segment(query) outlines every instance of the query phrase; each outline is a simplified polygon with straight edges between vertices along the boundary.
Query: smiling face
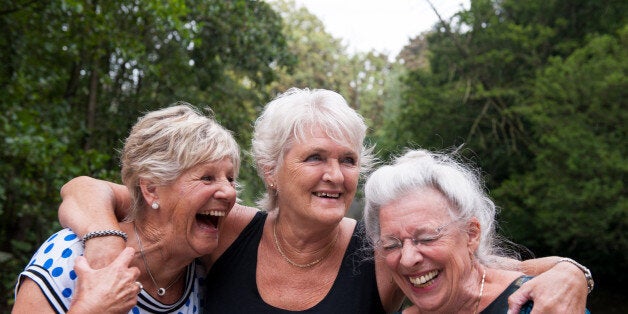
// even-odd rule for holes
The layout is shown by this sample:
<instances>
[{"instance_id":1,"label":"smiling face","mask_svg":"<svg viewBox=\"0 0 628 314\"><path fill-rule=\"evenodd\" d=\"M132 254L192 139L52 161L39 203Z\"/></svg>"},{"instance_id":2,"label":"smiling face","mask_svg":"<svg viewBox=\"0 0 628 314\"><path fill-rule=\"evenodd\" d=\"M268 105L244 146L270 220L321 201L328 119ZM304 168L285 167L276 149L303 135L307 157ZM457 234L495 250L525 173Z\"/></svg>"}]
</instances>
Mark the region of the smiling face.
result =
<instances>
[{"instance_id":1,"label":"smiling face","mask_svg":"<svg viewBox=\"0 0 628 314\"><path fill-rule=\"evenodd\" d=\"M392 271L394 279L409 299L420 309L427 311L448 312L456 312L469 302L473 292L469 290L477 289L477 284L473 280L470 254L476 247L475 236L467 233L463 222L453 220L449 213L451 206L439 191L432 188L425 188L416 191L382 207L380 212L381 240L391 237L402 239L403 246L399 249L386 248L386 241L376 249L388 268Z\"/></svg>"},{"instance_id":2,"label":"smiling face","mask_svg":"<svg viewBox=\"0 0 628 314\"><path fill-rule=\"evenodd\" d=\"M359 176L359 156L355 149L345 145L337 143L318 128L315 128L310 136L306 136L302 141L295 141L284 155L283 163L271 179L277 187L279 208L286 214L299 216L310 221L317 221L324 224L336 223L344 217L355 195Z\"/></svg>"},{"instance_id":3,"label":"smiling face","mask_svg":"<svg viewBox=\"0 0 628 314\"><path fill-rule=\"evenodd\" d=\"M177 246L182 247L185 242L193 251L198 256L210 253L216 248L218 241L218 233L221 222L235 204L236 196L234 177L235 173L233 163L228 157L219 161L198 165L186 171L171 185L156 187L156 193L162 214L159 219L162 226L172 228Z\"/></svg>"}]
</instances>

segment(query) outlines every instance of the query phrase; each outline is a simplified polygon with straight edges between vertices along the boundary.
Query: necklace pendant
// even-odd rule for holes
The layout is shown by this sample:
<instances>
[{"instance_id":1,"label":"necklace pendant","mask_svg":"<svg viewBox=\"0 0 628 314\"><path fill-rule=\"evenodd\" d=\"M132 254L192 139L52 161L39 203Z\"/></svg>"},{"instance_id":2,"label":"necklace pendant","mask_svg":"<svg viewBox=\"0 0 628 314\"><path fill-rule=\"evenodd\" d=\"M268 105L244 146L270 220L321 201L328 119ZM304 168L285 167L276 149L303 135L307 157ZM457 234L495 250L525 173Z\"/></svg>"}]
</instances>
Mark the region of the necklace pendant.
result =
<instances>
[{"instance_id":1,"label":"necklace pendant","mask_svg":"<svg viewBox=\"0 0 628 314\"><path fill-rule=\"evenodd\" d=\"M166 292L167 291L163 288L159 288L157 291L157 294L160 296L164 296Z\"/></svg>"}]
</instances>

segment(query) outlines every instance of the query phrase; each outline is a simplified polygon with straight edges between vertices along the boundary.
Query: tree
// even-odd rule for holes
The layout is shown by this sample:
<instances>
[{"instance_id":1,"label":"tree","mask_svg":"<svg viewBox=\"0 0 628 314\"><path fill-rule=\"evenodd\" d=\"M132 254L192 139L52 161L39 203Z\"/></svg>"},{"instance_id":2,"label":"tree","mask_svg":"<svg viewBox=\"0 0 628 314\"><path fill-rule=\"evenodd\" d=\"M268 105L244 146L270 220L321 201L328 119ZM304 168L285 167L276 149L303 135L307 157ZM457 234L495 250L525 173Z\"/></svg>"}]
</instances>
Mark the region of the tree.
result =
<instances>
[{"instance_id":1,"label":"tree","mask_svg":"<svg viewBox=\"0 0 628 314\"><path fill-rule=\"evenodd\" d=\"M587 45L575 51L565 59L558 57L552 58L551 64L540 72L534 82L532 98L515 109L530 120L530 128L534 134L532 169L524 173L519 173L504 182L495 192L496 197L505 201L508 210L503 212L504 220L518 223L508 224L506 229L522 242L542 254L559 254L587 261L599 276L613 278L620 282L627 279L624 271L620 271L628 262L628 240L625 231L628 227L628 202L625 178L628 174L628 150L624 142L628 135L628 126L621 122L628 120L628 78L628 25L616 35L603 35L594 37Z\"/></svg>"}]
</instances>

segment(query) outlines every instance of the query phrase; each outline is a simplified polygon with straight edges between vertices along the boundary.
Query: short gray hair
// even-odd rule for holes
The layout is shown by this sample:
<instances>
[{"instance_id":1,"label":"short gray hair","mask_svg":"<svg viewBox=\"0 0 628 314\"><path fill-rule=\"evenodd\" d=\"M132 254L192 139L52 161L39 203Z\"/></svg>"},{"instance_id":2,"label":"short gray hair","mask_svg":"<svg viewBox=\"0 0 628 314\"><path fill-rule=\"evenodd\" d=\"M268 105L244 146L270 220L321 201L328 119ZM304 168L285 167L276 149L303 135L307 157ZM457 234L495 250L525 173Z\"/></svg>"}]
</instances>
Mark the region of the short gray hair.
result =
<instances>
[{"instance_id":1,"label":"short gray hair","mask_svg":"<svg viewBox=\"0 0 628 314\"><path fill-rule=\"evenodd\" d=\"M495 230L495 215L497 210L495 205L484 190L484 186L479 171L457 160L451 155L436 153L425 150L409 150L403 156L399 157L390 165L383 166L372 173L367 180L365 186L365 208L363 214L367 234L371 243L376 243L380 237L380 223L379 216L381 207L412 193L420 189L433 188L440 192L448 201L452 207L449 214L455 219L460 219L467 222L473 217L477 218L481 227L480 243L475 253L479 261L485 264L492 263L491 256L500 253L496 246L497 238Z\"/></svg>"},{"instance_id":2,"label":"short gray hair","mask_svg":"<svg viewBox=\"0 0 628 314\"><path fill-rule=\"evenodd\" d=\"M204 163L219 161L227 157L233 162L236 178L240 167L240 148L231 133L211 117L202 114L190 104L183 102L177 102L173 106L150 112L138 119L126 140L121 155L121 174L122 180L129 190L133 202L131 212L126 219L132 220L136 218L138 210L142 208L145 203L140 186L140 179L147 179L159 185L169 185L188 169Z\"/></svg>"},{"instance_id":3,"label":"short gray hair","mask_svg":"<svg viewBox=\"0 0 628 314\"><path fill-rule=\"evenodd\" d=\"M291 88L267 104L264 110L255 123L252 145L252 154L259 176L263 179L269 174L274 174L283 162L283 155L288 151L295 140L302 140L313 132L313 128L320 127L334 141L353 147L359 156L359 163L362 175L369 171L373 162L372 148L366 148L364 142L366 135L367 127L362 116L349 106L344 98L339 94L330 90L318 89L305 89ZM277 196L274 191L267 187L266 193L258 203L261 208L267 210L273 210L277 205Z\"/></svg>"}]
</instances>

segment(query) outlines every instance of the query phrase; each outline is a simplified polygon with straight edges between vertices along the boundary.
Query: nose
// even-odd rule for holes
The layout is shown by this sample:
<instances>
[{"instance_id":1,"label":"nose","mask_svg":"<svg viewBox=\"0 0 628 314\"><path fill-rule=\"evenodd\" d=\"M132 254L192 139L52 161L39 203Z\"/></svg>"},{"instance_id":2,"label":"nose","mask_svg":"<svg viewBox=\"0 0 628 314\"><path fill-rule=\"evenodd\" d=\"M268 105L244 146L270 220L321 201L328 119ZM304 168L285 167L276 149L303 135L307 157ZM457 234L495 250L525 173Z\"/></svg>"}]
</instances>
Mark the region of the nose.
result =
<instances>
[{"instance_id":1,"label":"nose","mask_svg":"<svg viewBox=\"0 0 628 314\"><path fill-rule=\"evenodd\" d=\"M220 186L219 187L214 194L215 199L223 199L231 201L231 200L235 200L236 196L236 190L233 184L229 180L225 179L226 180L220 180L219 182Z\"/></svg>"},{"instance_id":2,"label":"nose","mask_svg":"<svg viewBox=\"0 0 628 314\"><path fill-rule=\"evenodd\" d=\"M327 166L324 174L323 175L323 180L329 182L337 183L341 183L342 182L344 178L343 174L341 170L339 161L336 159L330 159Z\"/></svg>"},{"instance_id":3,"label":"nose","mask_svg":"<svg viewBox=\"0 0 628 314\"><path fill-rule=\"evenodd\" d=\"M419 249L413 244L411 239L405 239L402 247L400 250L401 257L400 258L400 264L406 267L411 267L423 261L423 257Z\"/></svg>"}]
</instances>

